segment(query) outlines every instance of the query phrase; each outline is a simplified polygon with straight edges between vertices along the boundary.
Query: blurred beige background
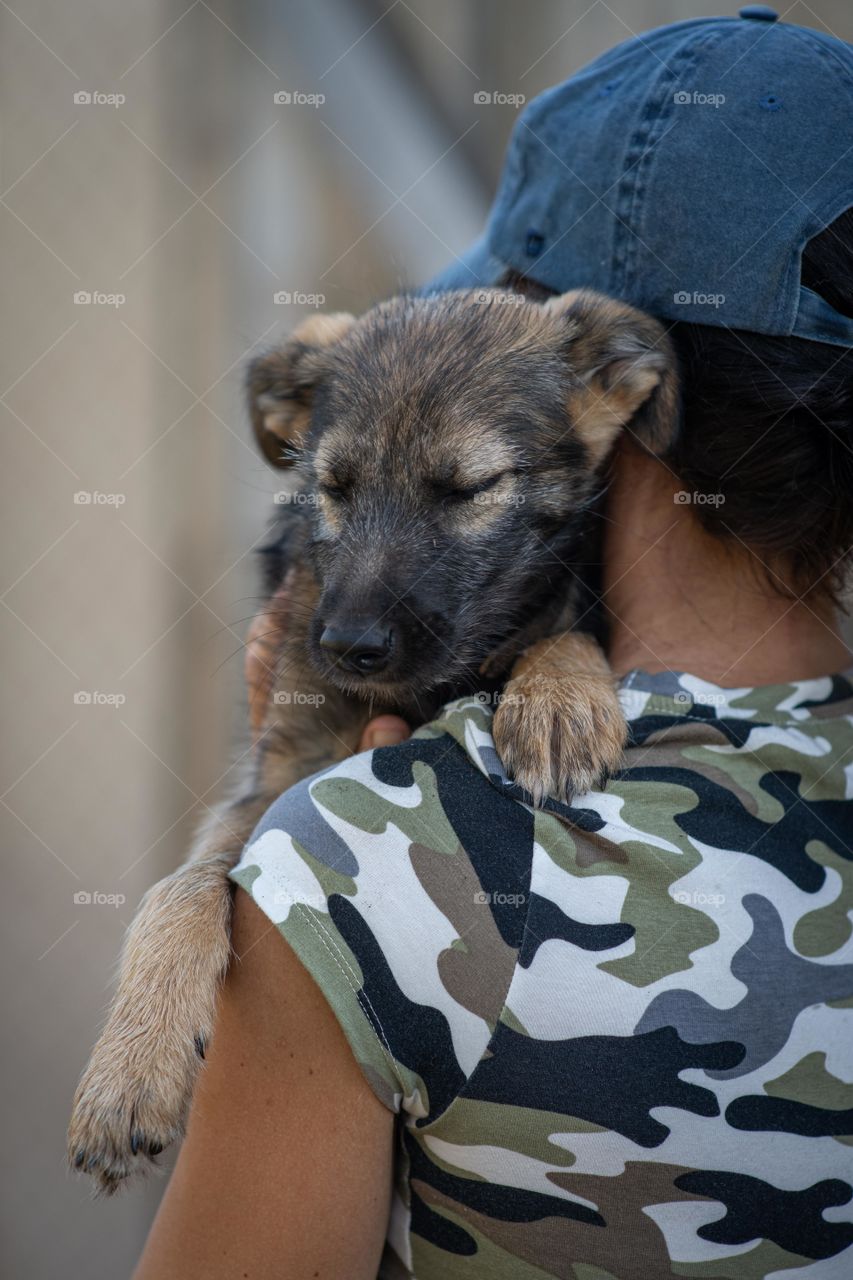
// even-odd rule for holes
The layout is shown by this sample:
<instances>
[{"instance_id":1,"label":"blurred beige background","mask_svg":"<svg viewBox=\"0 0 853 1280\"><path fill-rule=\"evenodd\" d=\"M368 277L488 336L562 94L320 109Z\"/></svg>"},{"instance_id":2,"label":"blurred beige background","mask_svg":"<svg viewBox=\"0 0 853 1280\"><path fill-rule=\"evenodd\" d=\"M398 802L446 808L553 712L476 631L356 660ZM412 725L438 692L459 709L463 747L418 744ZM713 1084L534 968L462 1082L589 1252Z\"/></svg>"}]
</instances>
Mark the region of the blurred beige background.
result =
<instances>
[{"instance_id":1,"label":"blurred beige background","mask_svg":"<svg viewBox=\"0 0 853 1280\"><path fill-rule=\"evenodd\" d=\"M323 294L325 308L358 310L402 284L425 280L480 232L515 109L474 104L477 90L532 96L635 31L712 11L709 0L392 0L77 0L13 0L0 6L4 149L0 204L5 322L0 352L0 403L7 459L0 478L6 533L2 546L3 744L2 820L7 871L2 902L4 1008L2 1274L34 1280L68 1276L118 1280L130 1274L164 1182L158 1179L106 1202L92 1202L87 1184L64 1170L64 1133L73 1089L101 1022L124 930L145 888L182 860L195 823L224 791L243 730L240 647L257 590L251 554L263 533L276 480L250 448L239 388L245 360L307 314L304 294ZM780 7L786 19L853 39L850 0L817 0Z\"/></svg>"}]
</instances>

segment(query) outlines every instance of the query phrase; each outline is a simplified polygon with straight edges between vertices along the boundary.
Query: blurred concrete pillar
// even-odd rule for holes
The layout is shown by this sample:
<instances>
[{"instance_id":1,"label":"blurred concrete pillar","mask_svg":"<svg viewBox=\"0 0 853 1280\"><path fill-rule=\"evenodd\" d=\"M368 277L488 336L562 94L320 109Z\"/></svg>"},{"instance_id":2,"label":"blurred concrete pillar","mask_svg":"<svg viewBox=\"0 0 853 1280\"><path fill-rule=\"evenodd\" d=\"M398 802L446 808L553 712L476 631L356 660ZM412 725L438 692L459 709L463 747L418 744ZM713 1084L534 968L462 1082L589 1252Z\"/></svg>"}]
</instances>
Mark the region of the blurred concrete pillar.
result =
<instances>
[{"instance_id":1,"label":"blurred concrete pillar","mask_svg":"<svg viewBox=\"0 0 853 1280\"><path fill-rule=\"evenodd\" d=\"M236 82L237 40L201 5L173 25L181 12L167 2L89 0L83 18L57 3L29 4L22 21L3 11L2 88L7 134L2 207L5 322L0 354L6 465L0 478L7 531L3 554L4 723L17 727L3 739L3 839L7 854L2 933L7 948L4 1077L6 1184L2 1197L4 1273L44 1280L63 1274L111 1280L131 1273L161 1188L156 1180L112 1200L93 1203L88 1185L64 1170L64 1133L76 1080L99 1029L126 925L144 889L182 858L202 794L225 768L239 681L216 669L241 638L222 626L246 583L207 590L240 555L229 514L228 433L198 396L226 370L234 353L222 340L232 329L220 234L236 244L195 197L223 174L241 145L199 84ZM108 906L98 894L125 900Z\"/></svg>"}]
</instances>

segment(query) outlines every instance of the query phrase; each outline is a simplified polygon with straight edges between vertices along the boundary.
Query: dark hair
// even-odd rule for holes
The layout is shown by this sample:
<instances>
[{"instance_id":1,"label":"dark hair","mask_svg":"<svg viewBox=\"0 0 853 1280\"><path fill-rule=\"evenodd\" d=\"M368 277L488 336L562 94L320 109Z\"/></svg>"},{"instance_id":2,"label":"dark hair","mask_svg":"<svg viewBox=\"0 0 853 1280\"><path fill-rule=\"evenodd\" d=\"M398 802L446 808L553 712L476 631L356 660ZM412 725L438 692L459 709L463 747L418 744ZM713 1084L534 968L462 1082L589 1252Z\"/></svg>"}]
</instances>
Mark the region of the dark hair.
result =
<instances>
[{"instance_id":1,"label":"dark hair","mask_svg":"<svg viewBox=\"0 0 853 1280\"><path fill-rule=\"evenodd\" d=\"M683 427L665 459L689 491L719 495L723 502L697 505L693 508L706 529L717 536L746 544L767 562L770 581L781 591L800 595L816 590L838 597L853 550L853 350L796 338L771 337L743 331L679 322L669 332L680 358L683 387ZM802 257L801 282L846 315L853 315L853 208L808 243Z\"/></svg>"},{"instance_id":2,"label":"dark hair","mask_svg":"<svg viewBox=\"0 0 853 1280\"><path fill-rule=\"evenodd\" d=\"M664 459L688 492L715 496L714 504L698 502L693 509L703 526L716 537L751 548L767 568L768 579L780 593L801 595L817 590L838 599L853 552L853 349L796 338L766 336L739 330L678 322L667 329L678 353L683 387L683 427ZM853 212L851 208L807 244L802 257L801 281L845 315L853 315ZM541 299L553 292L511 271L503 283Z\"/></svg>"}]
</instances>

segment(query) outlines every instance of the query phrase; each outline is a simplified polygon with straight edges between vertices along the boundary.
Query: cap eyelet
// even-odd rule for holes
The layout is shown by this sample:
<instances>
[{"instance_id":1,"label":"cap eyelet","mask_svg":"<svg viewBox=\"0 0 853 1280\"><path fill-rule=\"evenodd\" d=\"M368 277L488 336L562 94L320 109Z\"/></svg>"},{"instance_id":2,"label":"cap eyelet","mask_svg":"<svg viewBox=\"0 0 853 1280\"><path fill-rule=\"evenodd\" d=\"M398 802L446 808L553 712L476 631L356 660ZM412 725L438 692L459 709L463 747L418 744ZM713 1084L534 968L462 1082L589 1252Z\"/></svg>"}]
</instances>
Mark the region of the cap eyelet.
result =
<instances>
[{"instance_id":1,"label":"cap eyelet","mask_svg":"<svg viewBox=\"0 0 853 1280\"><path fill-rule=\"evenodd\" d=\"M529 229L526 235L525 246L526 253L530 256L534 257L540 254L544 245L545 239L542 233L534 229Z\"/></svg>"},{"instance_id":2,"label":"cap eyelet","mask_svg":"<svg viewBox=\"0 0 853 1280\"><path fill-rule=\"evenodd\" d=\"M620 77L605 83L599 91L599 97L607 96L614 92L622 82L622 77Z\"/></svg>"},{"instance_id":3,"label":"cap eyelet","mask_svg":"<svg viewBox=\"0 0 853 1280\"><path fill-rule=\"evenodd\" d=\"M782 100L774 94L770 93L763 96L759 101L758 105L763 109L770 111L779 111L782 107Z\"/></svg>"}]
</instances>

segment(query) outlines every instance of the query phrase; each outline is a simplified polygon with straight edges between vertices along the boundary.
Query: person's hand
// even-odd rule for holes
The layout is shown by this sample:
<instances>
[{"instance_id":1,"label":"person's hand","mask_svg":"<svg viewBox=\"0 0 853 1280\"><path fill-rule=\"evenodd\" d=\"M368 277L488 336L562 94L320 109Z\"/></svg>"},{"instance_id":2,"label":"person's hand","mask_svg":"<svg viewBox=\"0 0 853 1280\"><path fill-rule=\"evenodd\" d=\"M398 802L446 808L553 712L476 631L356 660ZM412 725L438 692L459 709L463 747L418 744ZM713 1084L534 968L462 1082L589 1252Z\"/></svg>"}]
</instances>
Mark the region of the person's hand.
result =
<instances>
[{"instance_id":1,"label":"person's hand","mask_svg":"<svg viewBox=\"0 0 853 1280\"><path fill-rule=\"evenodd\" d=\"M263 727L268 700L276 672L277 657L286 628L290 587L289 575L262 612L251 623L247 637L244 669L248 693L250 721L253 734L258 735ZM410 736L410 727L399 716L381 715L372 719L365 728L359 744L360 751L399 744Z\"/></svg>"},{"instance_id":2,"label":"person's hand","mask_svg":"<svg viewBox=\"0 0 853 1280\"><path fill-rule=\"evenodd\" d=\"M411 734L411 730L408 724L399 717L392 715L381 715L372 719L365 728L359 744L359 750L364 751L381 747L397 745L407 739Z\"/></svg>"}]
</instances>

